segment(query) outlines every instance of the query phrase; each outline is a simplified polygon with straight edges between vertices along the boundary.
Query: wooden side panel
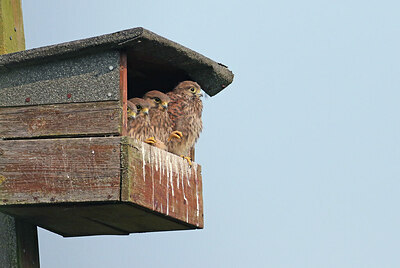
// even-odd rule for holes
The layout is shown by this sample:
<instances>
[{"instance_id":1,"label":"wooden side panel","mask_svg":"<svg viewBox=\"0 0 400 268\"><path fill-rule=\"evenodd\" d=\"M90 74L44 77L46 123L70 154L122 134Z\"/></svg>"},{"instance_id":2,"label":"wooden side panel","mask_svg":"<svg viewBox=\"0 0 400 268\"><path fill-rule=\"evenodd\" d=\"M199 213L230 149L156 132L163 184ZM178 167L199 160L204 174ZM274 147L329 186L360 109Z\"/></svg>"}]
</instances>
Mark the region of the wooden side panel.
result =
<instances>
[{"instance_id":1,"label":"wooden side panel","mask_svg":"<svg viewBox=\"0 0 400 268\"><path fill-rule=\"evenodd\" d=\"M0 141L0 205L7 204L25 204L71 202L120 200L120 138L81 138L59 139L29 140L12 140Z\"/></svg>"},{"instance_id":2,"label":"wooden side panel","mask_svg":"<svg viewBox=\"0 0 400 268\"><path fill-rule=\"evenodd\" d=\"M127 136L127 121L128 123L127 116L127 97L128 93L127 92L128 88L127 75L127 56L126 52L121 52L120 57L120 94L121 98L120 100L122 108L122 128L121 132L123 136Z\"/></svg>"},{"instance_id":3,"label":"wooden side panel","mask_svg":"<svg viewBox=\"0 0 400 268\"><path fill-rule=\"evenodd\" d=\"M137 141L125 136L123 146L122 162L123 168L127 171L123 173L122 184L121 200L130 202L181 221L198 228L203 228L203 208L202 191L201 166L194 163L191 168L187 162L180 157L159 149Z\"/></svg>"},{"instance_id":4,"label":"wooden side panel","mask_svg":"<svg viewBox=\"0 0 400 268\"><path fill-rule=\"evenodd\" d=\"M0 108L0 138L27 138L45 136L97 135L112 134L120 134L120 119L121 108L118 101L110 101L108 102L77 103L50 105Z\"/></svg>"}]
</instances>

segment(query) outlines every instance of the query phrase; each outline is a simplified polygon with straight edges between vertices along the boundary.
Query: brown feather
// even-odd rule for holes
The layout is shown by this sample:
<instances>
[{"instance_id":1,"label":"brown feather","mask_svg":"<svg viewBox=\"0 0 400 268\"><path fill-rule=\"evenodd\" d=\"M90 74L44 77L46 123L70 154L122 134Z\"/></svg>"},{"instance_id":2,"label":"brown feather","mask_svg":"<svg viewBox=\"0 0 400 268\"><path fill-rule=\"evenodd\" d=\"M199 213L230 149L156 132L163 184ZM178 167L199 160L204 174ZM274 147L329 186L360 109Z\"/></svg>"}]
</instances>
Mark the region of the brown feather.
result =
<instances>
[{"instance_id":1,"label":"brown feather","mask_svg":"<svg viewBox=\"0 0 400 268\"><path fill-rule=\"evenodd\" d=\"M183 81L176 86L173 91L167 93L171 100L169 106L168 113L170 118L173 123L173 130L182 131L183 137L179 140L172 140L168 145L168 150L175 154L188 156L190 150L196 142L202 130L202 122L201 118L203 105L200 98L201 94L201 88L196 82L190 81Z\"/></svg>"},{"instance_id":2,"label":"brown feather","mask_svg":"<svg viewBox=\"0 0 400 268\"><path fill-rule=\"evenodd\" d=\"M136 119L130 120L128 122L128 135L140 141L143 141L153 136L153 131L151 125L149 116L142 111L145 109L150 109L151 107L150 103L143 99L139 98L134 98L127 100L137 107L138 113Z\"/></svg>"},{"instance_id":3,"label":"brown feather","mask_svg":"<svg viewBox=\"0 0 400 268\"><path fill-rule=\"evenodd\" d=\"M166 150L169 136L172 131L173 123L168 114L167 110L170 100L170 98L165 94L157 90L153 90L146 93L143 98L151 103L152 107L149 112L150 120L151 125L154 136L157 141L161 141L164 145Z\"/></svg>"}]
</instances>

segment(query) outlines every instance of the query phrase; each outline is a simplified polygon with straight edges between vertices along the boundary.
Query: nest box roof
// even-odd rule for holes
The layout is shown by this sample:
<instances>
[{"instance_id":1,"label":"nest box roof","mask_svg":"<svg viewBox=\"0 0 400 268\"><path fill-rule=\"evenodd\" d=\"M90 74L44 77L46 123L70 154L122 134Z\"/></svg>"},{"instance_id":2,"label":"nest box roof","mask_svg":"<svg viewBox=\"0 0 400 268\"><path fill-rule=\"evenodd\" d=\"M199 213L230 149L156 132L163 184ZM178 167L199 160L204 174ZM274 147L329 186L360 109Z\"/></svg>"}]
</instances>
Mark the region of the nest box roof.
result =
<instances>
[{"instance_id":1,"label":"nest box roof","mask_svg":"<svg viewBox=\"0 0 400 268\"><path fill-rule=\"evenodd\" d=\"M169 40L143 28L139 27L122 31L90 38L48 46L4 55L0 56L0 70L12 68L15 66L27 65L82 55L109 50L119 50L126 51L128 55L128 62L130 57L134 58L133 65L137 59L142 65L154 65L161 66L165 69L171 69L184 74L192 80L196 81L201 85L203 90L211 96L215 95L231 83L233 79L233 74L227 67L177 43Z\"/></svg>"}]
</instances>

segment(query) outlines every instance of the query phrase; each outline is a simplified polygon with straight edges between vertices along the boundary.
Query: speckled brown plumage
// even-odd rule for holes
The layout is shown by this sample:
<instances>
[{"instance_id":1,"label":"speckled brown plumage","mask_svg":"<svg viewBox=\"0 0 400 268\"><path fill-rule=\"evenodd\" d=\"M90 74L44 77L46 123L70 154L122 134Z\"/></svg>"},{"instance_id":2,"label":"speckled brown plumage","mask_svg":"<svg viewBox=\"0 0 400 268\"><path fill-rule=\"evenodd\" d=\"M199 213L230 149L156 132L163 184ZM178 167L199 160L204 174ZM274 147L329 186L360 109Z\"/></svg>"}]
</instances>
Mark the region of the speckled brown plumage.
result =
<instances>
[{"instance_id":1,"label":"speckled brown plumage","mask_svg":"<svg viewBox=\"0 0 400 268\"><path fill-rule=\"evenodd\" d=\"M156 141L160 141L166 145L167 145L169 136L173 129L173 123L169 116L167 111L169 102L170 102L170 98L165 94L157 90L153 90L146 93L142 98L146 100L151 103L151 107L149 111L150 123L152 128L152 132Z\"/></svg>"},{"instance_id":2,"label":"speckled brown plumage","mask_svg":"<svg viewBox=\"0 0 400 268\"><path fill-rule=\"evenodd\" d=\"M148 112L151 106L149 102L143 99L139 98L132 98L127 101L136 106L138 113L135 119L128 120L128 135L140 141L144 141L149 138L153 136L153 132L148 114Z\"/></svg>"},{"instance_id":3,"label":"speckled brown plumage","mask_svg":"<svg viewBox=\"0 0 400 268\"><path fill-rule=\"evenodd\" d=\"M173 130L180 131L183 135L181 139L173 140L168 144L168 151L178 155L189 156L190 150L196 142L202 130L202 122L201 118L203 105L200 97L202 96L200 86L196 82L190 81L183 81L176 86L173 91L167 93L171 100L169 104L168 112L169 116L173 123Z\"/></svg>"}]
</instances>

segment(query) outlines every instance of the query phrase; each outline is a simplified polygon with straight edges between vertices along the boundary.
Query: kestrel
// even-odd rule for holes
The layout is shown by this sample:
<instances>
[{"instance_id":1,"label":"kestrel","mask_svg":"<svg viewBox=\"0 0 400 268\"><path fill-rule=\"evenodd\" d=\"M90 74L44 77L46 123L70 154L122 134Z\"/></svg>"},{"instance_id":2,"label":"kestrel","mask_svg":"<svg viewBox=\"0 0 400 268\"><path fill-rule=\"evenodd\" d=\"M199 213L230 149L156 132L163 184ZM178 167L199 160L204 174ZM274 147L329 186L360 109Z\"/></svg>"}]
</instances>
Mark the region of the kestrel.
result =
<instances>
[{"instance_id":1,"label":"kestrel","mask_svg":"<svg viewBox=\"0 0 400 268\"><path fill-rule=\"evenodd\" d=\"M151 103L141 98L133 98L128 100L128 115L132 120L128 120L128 135L140 141L148 143L152 143L153 132L150 121L149 116L149 110L151 107ZM137 111L136 119L132 119L133 115L133 110L129 109L132 105L136 107Z\"/></svg>"},{"instance_id":2,"label":"kestrel","mask_svg":"<svg viewBox=\"0 0 400 268\"><path fill-rule=\"evenodd\" d=\"M191 149L194 145L199 137L200 133L202 130L202 122L201 118L203 105L200 97L202 96L201 87L196 82L190 81L183 81L176 86L171 92L167 93L171 100L169 104L168 112L169 116L173 123L173 130L183 133L181 139L177 140L171 140L168 146L168 151L169 151L175 154L184 156L190 164L190 157L188 157Z\"/></svg>"},{"instance_id":3,"label":"kestrel","mask_svg":"<svg viewBox=\"0 0 400 268\"><path fill-rule=\"evenodd\" d=\"M150 102L151 107L149 111L150 122L152 129L153 136L157 143L161 143L165 145L165 151L170 138L180 138L179 133L173 133L173 123L169 116L167 111L170 98L165 94L157 90L153 90L146 93L142 98Z\"/></svg>"},{"instance_id":4,"label":"kestrel","mask_svg":"<svg viewBox=\"0 0 400 268\"><path fill-rule=\"evenodd\" d=\"M127 104L127 112L128 120L134 120L136 118L138 110L137 109L136 105L130 101L128 99Z\"/></svg>"}]
</instances>

